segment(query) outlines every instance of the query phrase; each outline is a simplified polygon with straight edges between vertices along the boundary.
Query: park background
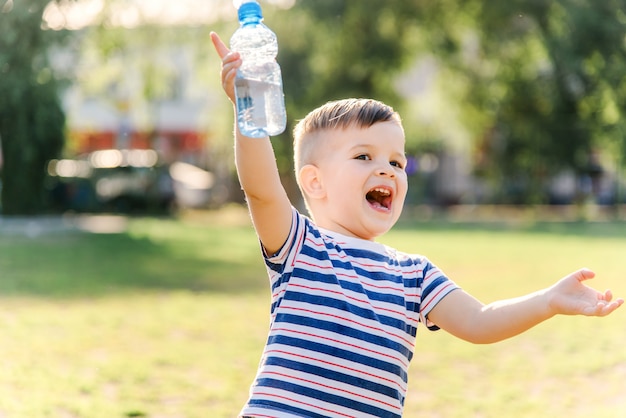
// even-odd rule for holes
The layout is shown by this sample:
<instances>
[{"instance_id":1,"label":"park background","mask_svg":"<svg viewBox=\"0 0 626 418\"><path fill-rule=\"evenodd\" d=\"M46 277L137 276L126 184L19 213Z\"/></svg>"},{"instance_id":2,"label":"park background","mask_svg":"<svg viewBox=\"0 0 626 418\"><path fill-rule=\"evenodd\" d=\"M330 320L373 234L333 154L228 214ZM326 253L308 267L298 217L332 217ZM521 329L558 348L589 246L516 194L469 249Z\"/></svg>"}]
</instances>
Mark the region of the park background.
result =
<instances>
[{"instance_id":1,"label":"park background","mask_svg":"<svg viewBox=\"0 0 626 418\"><path fill-rule=\"evenodd\" d=\"M267 332L269 296L258 246L245 211L232 164L232 110L219 85L219 62L208 39L211 29L227 39L237 26L232 1L4 0L0 2L0 325L0 417L233 417L245 400ZM290 127L311 109L331 99L353 96L380 98L401 112L406 130L411 190L403 220L382 240L403 250L427 254L454 279L485 302L542 288L572 270L587 265L599 274L593 285L626 295L623 271L626 237L623 176L626 45L626 6L623 1L473 1L262 0L266 22L278 35L289 118L287 133L272 139L283 180L296 205L301 204L292 176ZM437 333L420 332L405 415L436 417L621 417L626 409L626 358L623 312L604 319L557 318L521 336L492 346L471 346Z\"/></svg>"}]
</instances>

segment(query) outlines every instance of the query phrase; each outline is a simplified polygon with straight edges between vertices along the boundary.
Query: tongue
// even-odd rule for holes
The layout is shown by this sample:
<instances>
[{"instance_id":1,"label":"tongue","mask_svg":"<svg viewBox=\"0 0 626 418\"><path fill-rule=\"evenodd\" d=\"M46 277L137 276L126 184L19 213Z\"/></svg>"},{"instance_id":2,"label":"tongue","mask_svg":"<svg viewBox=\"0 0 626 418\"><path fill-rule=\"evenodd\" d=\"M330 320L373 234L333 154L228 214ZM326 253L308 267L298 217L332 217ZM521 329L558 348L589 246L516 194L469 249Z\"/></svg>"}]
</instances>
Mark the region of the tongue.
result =
<instances>
[{"instance_id":1,"label":"tongue","mask_svg":"<svg viewBox=\"0 0 626 418\"><path fill-rule=\"evenodd\" d=\"M373 193L369 193L366 197L369 203L373 208L380 209L388 209L389 207L389 199L390 198L381 196L378 194Z\"/></svg>"}]
</instances>

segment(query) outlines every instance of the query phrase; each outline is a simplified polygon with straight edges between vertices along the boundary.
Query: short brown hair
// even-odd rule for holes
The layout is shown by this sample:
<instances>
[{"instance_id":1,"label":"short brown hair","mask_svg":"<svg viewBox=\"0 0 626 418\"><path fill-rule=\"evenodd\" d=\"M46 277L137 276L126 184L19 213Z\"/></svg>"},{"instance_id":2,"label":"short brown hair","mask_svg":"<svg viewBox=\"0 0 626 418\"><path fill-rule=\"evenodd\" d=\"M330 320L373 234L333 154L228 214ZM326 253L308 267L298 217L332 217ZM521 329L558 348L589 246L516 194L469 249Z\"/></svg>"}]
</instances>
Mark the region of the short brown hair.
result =
<instances>
[{"instance_id":1,"label":"short brown hair","mask_svg":"<svg viewBox=\"0 0 626 418\"><path fill-rule=\"evenodd\" d=\"M401 125L401 119L398 113L391 107L377 100L352 98L328 102L312 111L304 118L298 122L293 131L294 143L294 160L296 175L301 167L311 162L317 142L313 138L316 134L326 130L346 129L350 127L367 128L379 122L394 121Z\"/></svg>"}]
</instances>

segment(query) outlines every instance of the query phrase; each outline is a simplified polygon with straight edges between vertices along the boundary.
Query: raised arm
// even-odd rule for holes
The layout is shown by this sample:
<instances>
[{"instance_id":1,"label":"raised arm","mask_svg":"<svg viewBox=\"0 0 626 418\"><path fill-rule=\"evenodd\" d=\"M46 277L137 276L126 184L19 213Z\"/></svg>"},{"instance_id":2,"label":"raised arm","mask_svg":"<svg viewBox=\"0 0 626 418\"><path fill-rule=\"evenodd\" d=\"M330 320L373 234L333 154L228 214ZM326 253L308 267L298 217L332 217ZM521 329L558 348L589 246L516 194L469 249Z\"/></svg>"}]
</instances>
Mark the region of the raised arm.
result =
<instances>
[{"instance_id":1,"label":"raised arm","mask_svg":"<svg viewBox=\"0 0 626 418\"><path fill-rule=\"evenodd\" d=\"M623 304L623 298L612 301L613 297L611 291L600 292L584 284L583 281L593 278L595 274L587 269L581 269L565 277L549 288L521 297L484 305L467 293L461 290L453 291L437 304L429 314L430 321L459 338L475 343L491 343L503 340L519 334L544 321L558 314L569 315L606 316Z\"/></svg>"},{"instance_id":2,"label":"raised arm","mask_svg":"<svg viewBox=\"0 0 626 418\"><path fill-rule=\"evenodd\" d=\"M235 121L235 159L238 177L245 195L254 226L261 242L269 254L276 252L286 241L291 225L292 210L291 205L280 179L272 146L269 137L263 138L249 138L242 135ZM216 33L211 33L212 42L218 54L222 60L221 79L223 88L234 107L235 103L234 82L236 72L241 64L239 53L229 50Z\"/></svg>"}]
</instances>

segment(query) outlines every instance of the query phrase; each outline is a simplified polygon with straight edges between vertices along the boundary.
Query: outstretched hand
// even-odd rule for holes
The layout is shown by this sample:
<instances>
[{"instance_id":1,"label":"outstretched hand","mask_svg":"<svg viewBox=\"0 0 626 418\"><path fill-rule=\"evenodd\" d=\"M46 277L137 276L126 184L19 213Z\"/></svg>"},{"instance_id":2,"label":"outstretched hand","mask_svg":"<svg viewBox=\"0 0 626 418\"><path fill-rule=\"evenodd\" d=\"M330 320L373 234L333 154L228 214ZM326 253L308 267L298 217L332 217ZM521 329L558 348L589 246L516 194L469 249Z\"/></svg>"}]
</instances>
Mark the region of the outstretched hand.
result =
<instances>
[{"instance_id":1,"label":"outstretched hand","mask_svg":"<svg viewBox=\"0 0 626 418\"><path fill-rule=\"evenodd\" d=\"M232 51L227 47L221 39L215 32L210 32L211 39L217 53L222 60L221 75L222 87L233 104L235 103L234 81L237 70L241 65L242 61L238 52Z\"/></svg>"},{"instance_id":2,"label":"outstretched hand","mask_svg":"<svg viewBox=\"0 0 626 418\"><path fill-rule=\"evenodd\" d=\"M553 310L555 314L574 315L597 316L606 316L623 304L624 300L620 298L613 300L613 294L609 289L604 292L598 291L584 284L583 282L594 277L596 273L587 269L581 269L563 278L547 290L550 295L550 306Z\"/></svg>"}]
</instances>

